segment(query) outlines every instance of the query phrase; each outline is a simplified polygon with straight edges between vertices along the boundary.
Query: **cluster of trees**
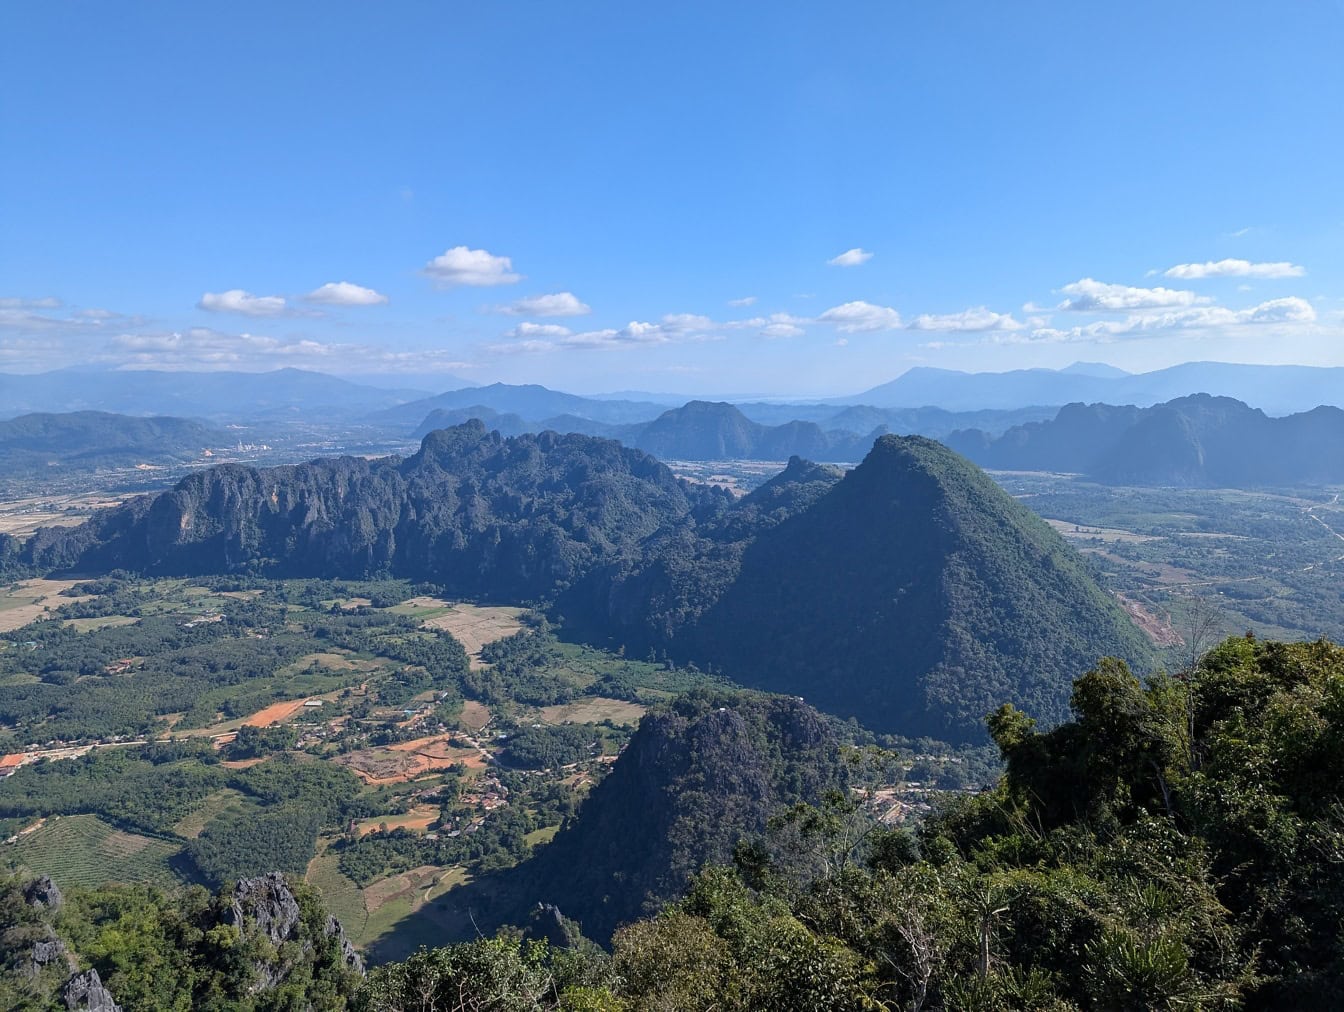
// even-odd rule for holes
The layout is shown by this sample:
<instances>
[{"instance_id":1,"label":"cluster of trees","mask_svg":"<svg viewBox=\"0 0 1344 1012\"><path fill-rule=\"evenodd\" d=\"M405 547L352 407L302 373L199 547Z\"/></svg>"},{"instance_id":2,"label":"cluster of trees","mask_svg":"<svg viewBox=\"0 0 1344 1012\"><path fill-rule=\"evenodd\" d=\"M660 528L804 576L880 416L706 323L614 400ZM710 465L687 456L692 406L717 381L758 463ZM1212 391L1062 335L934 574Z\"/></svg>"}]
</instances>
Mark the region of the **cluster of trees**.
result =
<instances>
[{"instance_id":1,"label":"cluster of trees","mask_svg":"<svg viewBox=\"0 0 1344 1012\"><path fill-rule=\"evenodd\" d=\"M510 735L505 744L502 755L503 761L510 766L523 769L553 769L590 758L590 749L599 739L592 726L567 724L531 726L525 727Z\"/></svg>"},{"instance_id":2,"label":"cluster of trees","mask_svg":"<svg viewBox=\"0 0 1344 1012\"><path fill-rule=\"evenodd\" d=\"M76 759L40 762L23 767L6 780L0 795L0 830L11 833L41 816L93 814L125 831L176 840L176 824L202 807L211 795L227 787L240 792L248 803L227 809L208 821L199 836L186 844L192 867L183 870L186 877L216 884L277 869L300 873L314 854L319 830L340 828L360 786L356 777L343 767L286 755L243 769L225 769L208 741L191 740L137 747L98 750Z\"/></svg>"}]
</instances>

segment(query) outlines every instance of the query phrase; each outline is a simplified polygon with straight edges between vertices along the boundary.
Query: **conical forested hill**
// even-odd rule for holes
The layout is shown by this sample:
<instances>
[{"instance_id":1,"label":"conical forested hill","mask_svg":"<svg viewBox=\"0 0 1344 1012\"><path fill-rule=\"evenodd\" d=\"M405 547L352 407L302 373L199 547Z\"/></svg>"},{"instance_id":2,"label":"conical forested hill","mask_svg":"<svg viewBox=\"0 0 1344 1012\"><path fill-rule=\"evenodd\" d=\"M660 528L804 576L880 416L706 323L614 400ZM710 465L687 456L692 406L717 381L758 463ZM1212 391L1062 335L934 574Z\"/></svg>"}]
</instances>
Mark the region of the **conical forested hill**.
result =
<instances>
[{"instance_id":1,"label":"conical forested hill","mask_svg":"<svg viewBox=\"0 0 1344 1012\"><path fill-rule=\"evenodd\" d=\"M930 439L884 436L860 466L782 522L756 525L752 536L673 543L641 570L619 577L611 593L611 612L635 650L653 643L681 659L712 665L730 677L768 690L800 695L819 708L859 719L873 728L954 738L980 735L984 716L1002 700L1013 700L1052 720L1065 717L1070 681L1104 654L1147 661L1150 648L1124 613L1098 586L1077 555L1054 531L966 460Z\"/></svg>"},{"instance_id":2,"label":"conical forested hill","mask_svg":"<svg viewBox=\"0 0 1344 1012\"><path fill-rule=\"evenodd\" d=\"M630 922L679 897L693 874L706 864L730 864L736 844L763 832L771 815L800 802L817 804L828 791L844 790L848 776L837 741L821 715L796 699L745 692L696 691L680 697L649 712L608 776L596 787L579 812L534 859L474 888L450 894L445 901L473 932L502 923L522 923L538 902L550 905L581 924L585 935L605 943L619 925Z\"/></svg>"}]
</instances>

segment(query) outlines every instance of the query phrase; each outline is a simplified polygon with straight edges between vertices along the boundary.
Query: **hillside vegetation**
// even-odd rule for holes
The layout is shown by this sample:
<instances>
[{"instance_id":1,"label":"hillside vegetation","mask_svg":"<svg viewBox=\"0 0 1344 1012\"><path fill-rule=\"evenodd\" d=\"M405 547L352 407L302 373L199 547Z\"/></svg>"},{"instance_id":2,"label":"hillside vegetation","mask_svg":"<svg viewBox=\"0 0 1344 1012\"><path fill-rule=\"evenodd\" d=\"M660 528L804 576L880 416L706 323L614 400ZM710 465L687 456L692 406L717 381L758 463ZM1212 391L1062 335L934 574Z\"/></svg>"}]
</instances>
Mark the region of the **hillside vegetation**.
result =
<instances>
[{"instance_id":1,"label":"hillside vegetation","mask_svg":"<svg viewBox=\"0 0 1344 1012\"><path fill-rule=\"evenodd\" d=\"M155 574L249 572L275 576L394 576L432 581L454 596L548 603L573 633L641 657L654 652L715 669L744 684L801 695L832 712L861 718L878 730L961 739L978 736L983 716L1000 698L1031 706L1049 720L1064 716L1068 681L1097 655L1114 654L1145 664L1149 656L1141 636L1058 536L964 459L928 439L882 436L863 463L847 476L797 460L775 481L738 502L722 490L680 482L657 460L608 440L550 433L505 439L477 421L427 435L418 454L405 459L335 459L260 471L231 465L193 475L168 492L99 514L80 529L43 529L10 558L39 568L125 569Z\"/></svg>"},{"instance_id":2,"label":"hillside vegetation","mask_svg":"<svg viewBox=\"0 0 1344 1012\"><path fill-rule=\"evenodd\" d=\"M830 1010L1333 1009L1344 980L1344 883L1337 869L1344 842L1337 787L1344 774L1344 650L1328 643L1282 644L1244 638L1220 644L1183 681L1160 677L1141 684L1120 661L1104 660L1073 685L1072 720L1044 733L1011 705L997 710L989 725L1008 767L997 788L953 802L913 832L881 828L842 793L782 810L757 831L734 824L731 863L700 867L679 898L619 929L603 952L555 908L536 908L522 940L516 930L419 953L362 975L312 893L271 878L249 881L215 898L198 891L174 898L150 889L74 890L62 903L43 882L9 882L0 893L0 931L5 955L0 991L9 1008L57 1009L59 981L92 974L109 998L136 1009L219 1008L340 1010L489 1009L505 1012L808 1009ZM695 800L698 788L714 789L722 752L697 756L706 731L726 743L750 740L776 778L812 750L814 771L827 768L825 738L806 734L797 753L789 730L805 712L782 703L729 703L726 710L756 731L726 734L713 699L670 712L642 744L677 747L691 763L659 783ZM620 855L598 850L563 870L586 878L639 866L638 832ZM565 833L615 832L599 790ZM606 784L607 797L649 775L616 770ZM654 758L633 746L618 764L637 770ZM680 798L654 793L651 807L687 813ZM631 825L658 818L633 812Z\"/></svg>"},{"instance_id":3,"label":"hillside vegetation","mask_svg":"<svg viewBox=\"0 0 1344 1012\"><path fill-rule=\"evenodd\" d=\"M55 466L89 469L100 467L123 467L143 463L155 464L200 458L204 450L231 442L228 434L195 421L177 417L137 417L97 411L80 411L61 414L37 413L0 421L0 474L9 475L46 470Z\"/></svg>"}]
</instances>

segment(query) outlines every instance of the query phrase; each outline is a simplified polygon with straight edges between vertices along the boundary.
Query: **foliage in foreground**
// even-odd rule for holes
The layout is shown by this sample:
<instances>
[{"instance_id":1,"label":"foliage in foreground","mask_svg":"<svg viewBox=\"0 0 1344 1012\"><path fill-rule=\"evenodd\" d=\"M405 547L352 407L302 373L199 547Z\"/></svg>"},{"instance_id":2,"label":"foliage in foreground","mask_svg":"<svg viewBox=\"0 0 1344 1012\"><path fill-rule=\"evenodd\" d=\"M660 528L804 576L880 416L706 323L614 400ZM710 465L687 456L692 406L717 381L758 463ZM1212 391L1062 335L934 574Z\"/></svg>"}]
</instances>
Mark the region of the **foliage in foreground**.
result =
<instances>
[{"instance_id":1,"label":"foliage in foreground","mask_svg":"<svg viewBox=\"0 0 1344 1012\"><path fill-rule=\"evenodd\" d=\"M1025 714L1005 706L989 722L1008 769L998 787L950 806L913 834L875 827L843 793L819 807L799 805L775 818L766 833L737 847L734 867L704 868L680 901L615 933L609 954L581 941L560 916L540 911L533 928L553 941L528 941L515 934L432 950L376 969L356 988L304 998L313 1008L487 1010L1003 1009L1327 1009L1344 986L1344 805L1344 649L1331 645L1266 643L1231 639L1212 651L1188 681L1160 677L1143 686L1121 662L1106 660L1074 684L1074 721L1042 733ZM71 940L105 928L95 916L69 927ZM102 972L109 950L79 949ZM165 955L150 942L146 965Z\"/></svg>"}]
</instances>

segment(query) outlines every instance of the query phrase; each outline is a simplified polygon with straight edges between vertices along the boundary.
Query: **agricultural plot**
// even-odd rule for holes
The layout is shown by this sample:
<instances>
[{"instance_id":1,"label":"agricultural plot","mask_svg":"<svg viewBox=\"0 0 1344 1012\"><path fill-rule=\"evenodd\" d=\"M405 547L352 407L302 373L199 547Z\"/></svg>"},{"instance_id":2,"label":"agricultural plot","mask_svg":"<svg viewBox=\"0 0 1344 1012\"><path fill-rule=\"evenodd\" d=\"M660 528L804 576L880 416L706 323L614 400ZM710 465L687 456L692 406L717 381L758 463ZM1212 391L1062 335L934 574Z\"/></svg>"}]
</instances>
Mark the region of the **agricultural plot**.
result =
<instances>
[{"instance_id":1,"label":"agricultural plot","mask_svg":"<svg viewBox=\"0 0 1344 1012\"><path fill-rule=\"evenodd\" d=\"M481 664L480 652L485 645L517 633L522 627L521 617L526 611L520 608L479 606L466 604L449 605L446 611L424 618L425 627L446 631L462 643L475 668ZM415 598L405 604L410 605L448 604L432 598Z\"/></svg>"},{"instance_id":2,"label":"agricultural plot","mask_svg":"<svg viewBox=\"0 0 1344 1012\"><path fill-rule=\"evenodd\" d=\"M583 698L567 704L545 707L540 710L542 721L552 724L576 723L581 724L598 724L605 720L609 720L618 725L635 726L648 708L639 704L623 700L595 696Z\"/></svg>"},{"instance_id":3,"label":"agricultural plot","mask_svg":"<svg viewBox=\"0 0 1344 1012\"><path fill-rule=\"evenodd\" d=\"M171 863L181 852L181 846L146 836L123 832L90 814L49 818L39 829L19 836L16 842L4 846L3 853L8 862L37 874L47 874L63 886L92 886L107 882L146 883L172 888L183 882Z\"/></svg>"},{"instance_id":4,"label":"agricultural plot","mask_svg":"<svg viewBox=\"0 0 1344 1012\"><path fill-rule=\"evenodd\" d=\"M1344 508L1335 489L1230 490L1104 486L1065 476L998 473L995 480L1052 524L1068 541L1094 561L1106 585L1162 645L1173 646L1172 663L1178 662L1182 626L1196 601L1220 614L1222 633L1252 631L1261 636L1291 640L1344 637L1344 599L1337 588L1344 577Z\"/></svg>"},{"instance_id":5,"label":"agricultural plot","mask_svg":"<svg viewBox=\"0 0 1344 1012\"><path fill-rule=\"evenodd\" d=\"M0 633L10 632L21 628L45 616L54 609L84 598L62 597L62 593L76 586L79 581L67 580L28 579L10 586L0 593Z\"/></svg>"}]
</instances>

